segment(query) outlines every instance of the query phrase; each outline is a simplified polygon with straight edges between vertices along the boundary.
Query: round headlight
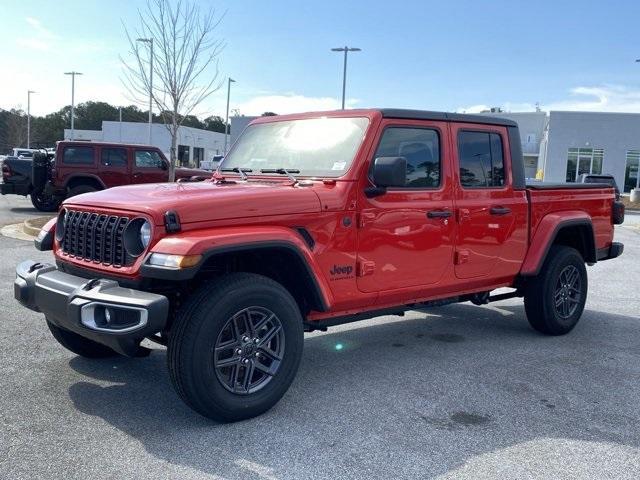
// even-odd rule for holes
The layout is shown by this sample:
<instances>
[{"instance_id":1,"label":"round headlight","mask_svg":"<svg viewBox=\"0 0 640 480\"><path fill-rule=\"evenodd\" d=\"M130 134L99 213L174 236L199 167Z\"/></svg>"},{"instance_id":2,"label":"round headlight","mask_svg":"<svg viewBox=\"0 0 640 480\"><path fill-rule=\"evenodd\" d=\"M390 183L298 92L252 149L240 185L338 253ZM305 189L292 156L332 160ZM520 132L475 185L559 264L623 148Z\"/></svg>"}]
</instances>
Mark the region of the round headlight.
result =
<instances>
[{"instance_id":1,"label":"round headlight","mask_svg":"<svg viewBox=\"0 0 640 480\"><path fill-rule=\"evenodd\" d=\"M125 248L128 254L134 257L140 256L148 246L151 240L151 225L147 220L140 218L136 218L129 222L124 232L123 239Z\"/></svg>"},{"instance_id":2,"label":"round headlight","mask_svg":"<svg viewBox=\"0 0 640 480\"><path fill-rule=\"evenodd\" d=\"M56 241L61 242L64 236L65 225L66 209L62 208L59 213L56 224L55 233Z\"/></svg>"},{"instance_id":3,"label":"round headlight","mask_svg":"<svg viewBox=\"0 0 640 480\"><path fill-rule=\"evenodd\" d=\"M149 222L145 220L143 224L141 225L140 230L140 239L142 244L145 249L147 248L151 240L151 226Z\"/></svg>"}]
</instances>

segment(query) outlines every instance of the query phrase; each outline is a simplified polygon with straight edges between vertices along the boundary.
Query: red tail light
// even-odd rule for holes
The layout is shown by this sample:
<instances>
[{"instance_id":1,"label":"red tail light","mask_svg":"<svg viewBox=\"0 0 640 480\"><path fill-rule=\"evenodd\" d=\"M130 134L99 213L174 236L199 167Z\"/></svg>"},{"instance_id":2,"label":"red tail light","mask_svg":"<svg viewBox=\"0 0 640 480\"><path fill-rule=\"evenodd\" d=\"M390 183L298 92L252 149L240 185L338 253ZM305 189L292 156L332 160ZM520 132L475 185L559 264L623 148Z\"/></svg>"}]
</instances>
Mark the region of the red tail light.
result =
<instances>
[{"instance_id":1,"label":"red tail light","mask_svg":"<svg viewBox=\"0 0 640 480\"><path fill-rule=\"evenodd\" d=\"M2 166L2 174L3 180L5 180L10 177L12 176L12 172L9 166L9 165L3 163Z\"/></svg>"}]
</instances>

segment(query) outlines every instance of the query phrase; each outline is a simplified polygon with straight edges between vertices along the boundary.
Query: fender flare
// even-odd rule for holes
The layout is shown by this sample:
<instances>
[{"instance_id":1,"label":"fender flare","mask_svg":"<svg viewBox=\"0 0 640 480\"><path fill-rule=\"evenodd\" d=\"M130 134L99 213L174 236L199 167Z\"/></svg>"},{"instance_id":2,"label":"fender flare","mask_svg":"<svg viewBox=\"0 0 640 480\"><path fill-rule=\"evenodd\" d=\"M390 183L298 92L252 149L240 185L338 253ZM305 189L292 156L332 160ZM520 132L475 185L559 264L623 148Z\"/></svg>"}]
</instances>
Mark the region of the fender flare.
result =
<instances>
[{"instance_id":1,"label":"fender flare","mask_svg":"<svg viewBox=\"0 0 640 480\"><path fill-rule=\"evenodd\" d=\"M315 261L314 255L303 237L293 229L285 227L253 227L250 231L245 228L235 228L215 228L181 233L163 238L154 245L145 257L140 269L140 274L144 277L168 280L188 280L194 278L206 262L213 257L229 253L248 252L266 249L283 249L295 256L304 268L310 282L311 292L314 302L323 311L328 311L333 302L333 296L330 288ZM202 259L195 266L178 270L169 268L149 265L149 257L154 253L162 253L184 255L202 255Z\"/></svg>"},{"instance_id":2,"label":"fender flare","mask_svg":"<svg viewBox=\"0 0 640 480\"><path fill-rule=\"evenodd\" d=\"M560 231L566 228L577 227L586 227L589 233L586 237L588 254L585 258L586 263L595 263L597 260L596 243L592 221L590 216L586 213L582 211L572 211L568 212L559 212L548 214L541 220L531 241L520 271L520 276L534 276L538 274L546 258L551 247L554 243Z\"/></svg>"},{"instance_id":3,"label":"fender flare","mask_svg":"<svg viewBox=\"0 0 640 480\"><path fill-rule=\"evenodd\" d=\"M101 180L99 176L93 174L83 173L76 173L69 176L65 182L64 187L66 189L68 189L70 183L77 179L89 179L96 182L100 185L103 190L107 188L103 181Z\"/></svg>"}]
</instances>

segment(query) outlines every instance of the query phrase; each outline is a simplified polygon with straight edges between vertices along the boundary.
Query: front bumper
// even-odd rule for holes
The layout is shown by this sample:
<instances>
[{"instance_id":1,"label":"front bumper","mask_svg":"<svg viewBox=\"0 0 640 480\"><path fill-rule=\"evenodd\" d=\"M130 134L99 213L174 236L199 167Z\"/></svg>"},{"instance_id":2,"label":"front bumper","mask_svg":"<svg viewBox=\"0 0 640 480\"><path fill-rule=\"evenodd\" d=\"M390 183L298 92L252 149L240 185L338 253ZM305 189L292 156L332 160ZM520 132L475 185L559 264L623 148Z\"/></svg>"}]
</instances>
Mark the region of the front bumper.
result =
<instances>
[{"instance_id":1,"label":"front bumper","mask_svg":"<svg viewBox=\"0 0 640 480\"><path fill-rule=\"evenodd\" d=\"M114 280L84 278L59 271L54 265L24 261L17 266L14 287L14 296L24 306L34 311L44 313L47 320L60 327L107 346L124 355L134 356L142 339L163 330L166 324L169 310L169 301L165 296L122 287Z\"/></svg>"}]
</instances>

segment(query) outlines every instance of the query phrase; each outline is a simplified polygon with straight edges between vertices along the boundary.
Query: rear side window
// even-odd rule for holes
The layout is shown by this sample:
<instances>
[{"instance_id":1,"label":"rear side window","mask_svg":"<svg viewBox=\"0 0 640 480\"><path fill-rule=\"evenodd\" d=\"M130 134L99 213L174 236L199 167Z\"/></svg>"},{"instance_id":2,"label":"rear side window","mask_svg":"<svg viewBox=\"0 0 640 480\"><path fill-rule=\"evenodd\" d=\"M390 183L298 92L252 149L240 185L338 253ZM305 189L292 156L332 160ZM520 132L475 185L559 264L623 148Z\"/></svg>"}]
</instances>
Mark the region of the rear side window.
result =
<instances>
[{"instance_id":1,"label":"rear side window","mask_svg":"<svg viewBox=\"0 0 640 480\"><path fill-rule=\"evenodd\" d=\"M421 128L392 127L385 129L374 158L383 157L404 157L407 162L407 171L405 187L412 188L437 188L440 184L440 158L439 135L437 130Z\"/></svg>"},{"instance_id":2,"label":"rear side window","mask_svg":"<svg viewBox=\"0 0 640 480\"><path fill-rule=\"evenodd\" d=\"M145 168L163 168L163 161L159 154L155 151L145 150L137 150L135 153L135 163L136 167Z\"/></svg>"},{"instance_id":3,"label":"rear side window","mask_svg":"<svg viewBox=\"0 0 640 480\"><path fill-rule=\"evenodd\" d=\"M123 148L103 148L101 154L101 163L103 166L118 167L126 167L127 163L127 150Z\"/></svg>"},{"instance_id":4,"label":"rear side window","mask_svg":"<svg viewBox=\"0 0 640 480\"><path fill-rule=\"evenodd\" d=\"M502 187L505 183L505 179L502 138L499 134L487 132L461 131L458 135L458 151L460 175L460 182L463 187L480 188Z\"/></svg>"},{"instance_id":5,"label":"rear side window","mask_svg":"<svg viewBox=\"0 0 640 480\"><path fill-rule=\"evenodd\" d=\"M63 154L63 163L69 165L92 165L94 162L94 148L85 146L75 146L73 147L65 147Z\"/></svg>"}]
</instances>

